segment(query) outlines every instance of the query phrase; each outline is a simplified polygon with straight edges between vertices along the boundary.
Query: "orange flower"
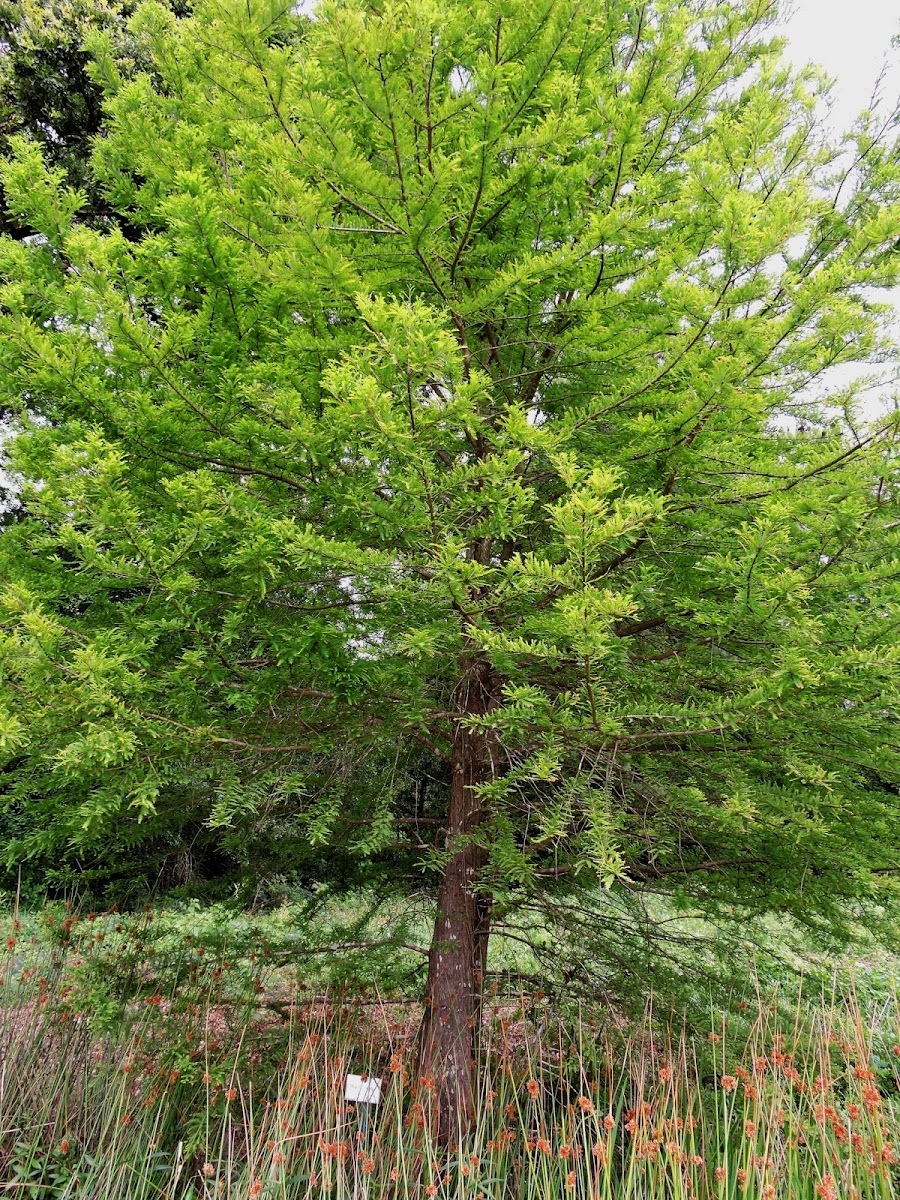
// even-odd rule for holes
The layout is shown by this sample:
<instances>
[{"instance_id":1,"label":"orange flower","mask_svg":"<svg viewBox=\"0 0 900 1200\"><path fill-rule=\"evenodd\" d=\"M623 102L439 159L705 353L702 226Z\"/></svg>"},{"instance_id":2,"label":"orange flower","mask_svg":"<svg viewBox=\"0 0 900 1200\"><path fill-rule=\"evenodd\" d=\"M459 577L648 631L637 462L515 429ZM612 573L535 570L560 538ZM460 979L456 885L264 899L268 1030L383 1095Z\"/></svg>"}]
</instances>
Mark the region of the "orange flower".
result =
<instances>
[{"instance_id":1,"label":"orange flower","mask_svg":"<svg viewBox=\"0 0 900 1200\"><path fill-rule=\"evenodd\" d=\"M820 1182L816 1185L815 1190L816 1194L823 1200L838 1200L838 1192L834 1180L830 1174L825 1174Z\"/></svg>"},{"instance_id":2,"label":"orange flower","mask_svg":"<svg viewBox=\"0 0 900 1200\"><path fill-rule=\"evenodd\" d=\"M438 1188L436 1184L432 1183L427 1186L425 1190L425 1195L430 1198L435 1196L437 1194Z\"/></svg>"},{"instance_id":3,"label":"orange flower","mask_svg":"<svg viewBox=\"0 0 900 1200\"><path fill-rule=\"evenodd\" d=\"M537 1100L539 1093L539 1085L537 1081L533 1079L529 1079L526 1084L526 1089L532 1100Z\"/></svg>"},{"instance_id":4,"label":"orange flower","mask_svg":"<svg viewBox=\"0 0 900 1200\"><path fill-rule=\"evenodd\" d=\"M369 1175L375 1171L375 1160L371 1157L367 1157L363 1159L362 1169L363 1173Z\"/></svg>"},{"instance_id":5,"label":"orange flower","mask_svg":"<svg viewBox=\"0 0 900 1200\"><path fill-rule=\"evenodd\" d=\"M540 1137L537 1139L536 1146L537 1150L546 1154L550 1154L551 1150L550 1142L545 1137Z\"/></svg>"},{"instance_id":6,"label":"orange flower","mask_svg":"<svg viewBox=\"0 0 900 1200\"><path fill-rule=\"evenodd\" d=\"M737 1172L738 1185L742 1188L746 1187L748 1175L746 1170L741 1168Z\"/></svg>"},{"instance_id":7,"label":"orange flower","mask_svg":"<svg viewBox=\"0 0 900 1200\"><path fill-rule=\"evenodd\" d=\"M576 1181L576 1175L575 1171L570 1171L567 1176L566 1183L566 1187L569 1189L574 1189Z\"/></svg>"},{"instance_id":8,"label":"orange flower","mask_svg":"<svg viewBox=\"0 0 900 1200\"><path fill-rule=\"evenodd\" d=\"M566 1143L560 1146L558 1153L561 1160L567 1160L571 1157L572 1151L572 1147Z\"/></svg>"},{"instance_id":9,"label":"orange flower","mask_svg":"<svg viewBox=\"0 0 900 1200\"><path fill-rule=\"evenodd\" d=\"M208 1178L211 1177L215 1174L215 1168L212 1163L206 1162L203 1167L202 1170L203 1175Z\"/></svg>"},{"instance_id":10,"label":"orange flower","mask_svg":"<svg viewBox=\"0 0 900 1200\"><path fill-rule=\"evenodd\" d=\"M608 1161L608 1156L606 1147L604 1143L599 1141L594 1145L592 1153L599 1166L606 1166Z\"/></svg>"},{"instance_id":11,"label":"orange flower","mask_svg":"<svg viewBox=\"0 0 900 1200\"><path fill-rule=\"evenodd\" d=\"M720 1166L715 1168L714 1174L717 1181L721 1182L725 1180L727 1172L725 1167Z\"/></svg>"},{"instance_id":12,"label":"orange flower","mask_svg":"<svg viewBox=\"0 0 900 1200\"><path fill-rule=\"evenodd\" d=\"M68 1155L70 1148L70 1144L68 1138L63 1138L60 1144L59 1149L60 1154L64 1156Z\"/></svg>"},{"instance_id":13,"label":"orange flower","mask_svg":"<svg viewBox=\"0 0 900 1200\"><path fill-rule=\"evenodd\" d=\"M592 1100L586 1096L579 1096L577 1102L582 1111L586 1113L594 1113L594 1105Z\"/></svg>"},{"instance_id":14,"label":"orange flower","mask_svg":"<svg viewBox=\"0 0 900 1200\"><path fill-rule=\"evenodd\" d=\"M721 1086L723 1091L727 1093L734 1091L737 1086L738 1081L736 1077L731 1075L723 1075L721 1079Z\"/></svg>"}]
</instances>

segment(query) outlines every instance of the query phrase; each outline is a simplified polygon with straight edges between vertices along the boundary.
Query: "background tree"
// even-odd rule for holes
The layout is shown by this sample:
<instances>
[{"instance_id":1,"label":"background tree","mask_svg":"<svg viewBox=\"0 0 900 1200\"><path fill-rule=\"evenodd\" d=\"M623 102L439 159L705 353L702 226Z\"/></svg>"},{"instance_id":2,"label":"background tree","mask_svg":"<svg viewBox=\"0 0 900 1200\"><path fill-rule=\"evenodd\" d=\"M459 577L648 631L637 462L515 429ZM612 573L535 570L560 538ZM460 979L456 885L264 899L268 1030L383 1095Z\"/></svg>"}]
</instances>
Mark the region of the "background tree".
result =
<instances>
[{"instance_id":1,"label":"background tree","mask_svg":"<svg viewBox=\"0 0 900 1200\"><path fill-rule=\"evenodd\" d=\"M96 217L104 215L106 207L99 191L93 188L89 165L91 141L101 130L103 122L103 90L91 76L91 57L84 40L102 31L107 35L123 68L134 64L138 47L127 37L126 22L131 6L96 0L8 0L0 5L0 37L4 47L0 62L0 141L7 150L10 137L27 136L42 145L47 162L64 170L71 185L84 189ZM15 223L10 226L6 212L6 231L16 233Z\"/></svg>"},{"instance_id":2,"label":"background tree","mask_svg":"<svg viewBox=\"0 0 900 1200\"><path fill-rule=\"evenodd\" d=\"M447 772L439 848L415 838L421 869L439 877L420 1046L420 1075L435 1080L442 1131L449 1139L470 1112L479 999L493 914L511 938L590 925L595 954L618 955L618 931L596 926L598 888L617 896L637 938L640 895L661 889L721 920L772 911L839 931L849 903L886 905L898 843L895 415L867 427L856 386L811 396L833 365L892 355L871 289L894 284L900 213L893 119L866 118L842 149L828 146L816 124L816 77L781 65L769 1L582 5L568 0L324 4L307 28L269 0L203 6L181 23L154 2L140 7L130 28L153 48L154 74L125 78L95 38L111 123L91 162L111 210L145 234L137 241L80 222L83 197L25 141L2 172L12 218L46 236L45 245L2 244L2 389L29 428L14 446L14 468L33 481L29 517L0 538L4 581L0 740L30 850L159 832L186 804L219 828L274 808L290 811L310 848L338 841L383 870L406 828L396 822L397 772L415 747Z\"/></svg>"},{"instance_id":3,"label":"background tree","mask_svg":"<svg viewBox=\"0 0 900 1200\"><path fill-rule=\"evenodd\" d=\"M12 137L27 137L40 145L46 162L63 170L66 183L82 191L84 199L78 220L102 224L110 214L100 188L96 186L89 164L92 140L103 132L103 89L92 75L92 58L86 44L92 37L102 36L120 71L151 70L153 65L126 27L133 4L111 4L103 0L10 0L0 6L0 150L7 154ZM38 889L71 885L74 870L83 886L92 879L109 880L111 874L127 871L134 882L179 877L186 864L209 860L208 837L200 822L195 829L177 832L166 830L157 843L142 838L139 845L115 847L110 856L86 858L76 852L63 862L58 854L32 865ZM0 474L0 523L5 524L23 514L16 478ZM10 215L0 189L0 229L20 239L35 232L28 225L20 226ZM0 823L0 837L12 844L25 827L13 817ZM183 14L185 6L175 3L172 11ZM119 220L120 227L129 232L129 223Z\"/></svg>"}]
</instances>

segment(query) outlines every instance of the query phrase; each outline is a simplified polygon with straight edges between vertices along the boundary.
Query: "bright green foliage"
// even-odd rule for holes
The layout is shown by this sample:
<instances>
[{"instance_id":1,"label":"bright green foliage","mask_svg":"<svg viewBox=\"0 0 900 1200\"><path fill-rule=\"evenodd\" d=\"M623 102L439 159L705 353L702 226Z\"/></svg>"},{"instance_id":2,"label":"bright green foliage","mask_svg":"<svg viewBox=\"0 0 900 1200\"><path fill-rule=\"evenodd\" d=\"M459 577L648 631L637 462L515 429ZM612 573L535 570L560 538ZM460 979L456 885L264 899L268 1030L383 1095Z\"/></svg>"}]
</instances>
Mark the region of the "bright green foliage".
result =
<instances>
[{"instance_id":1,"label":"bright green foliage","mask_svg":"<svg viewBox=\"0 0 900 1200\"><path fill-rule=\"evenodd\" d=\"M840 900L886 901L899 843L896 417L866 427L858 383L814 401L834 366L891 354L872 290L896 283L900 173L890 125L866 117L841 152L823 142L815 103L819 80L781 65L769 0L661 0L643 5L555 0L328 2L308 21L264 0L202 4L182 22L152 1L138 9L131 32L152 48L155 74L124 78L95 39L111 116L92 162L112 209L147 234L135 242L79 221L80 197L23 142L1 176L15 217L47 237L43 246L2 243L2 401L22 414L13 465L29 481L29 519L2 535L2 744L9 763L10 798L27 831L10 856L139 837L182 820L186 805L226 829L285 811L312 849L347 840L388 874L408 828L391 820L412 749L448 756L460 655L487 658L503 683L502 704L489 718L496 772L483 786L490 860L484 882L507 908L550 902L553 920L592 918L597 883L630 904L643 887L671 887L717 914L772 910L835 921Z\"/></svg>"},{"instance_id":2,"label":"bright green foliage","mask_svg":"<svg viewBox=\"0 0 900 1200\"><path fill-rule=\"evenodd\" d=\"M39 143L49 162L63 170L72 184L86 188L93 217L101 220L107 209L99 190L94 187L89 168L91 139L101 131L103 120L103 90L92 76L92 61L85 42L100 34L122 70L134 66L141 49L127 33L127 15L133 7L128 1L118 4L105 0L0 0L0 38L4 47L0 62L0 147L8 151L11 137L24 136ZM29 231L18 226L14 216L4 213L0 227L19 236Z\"/></svg>"}]
</instances>

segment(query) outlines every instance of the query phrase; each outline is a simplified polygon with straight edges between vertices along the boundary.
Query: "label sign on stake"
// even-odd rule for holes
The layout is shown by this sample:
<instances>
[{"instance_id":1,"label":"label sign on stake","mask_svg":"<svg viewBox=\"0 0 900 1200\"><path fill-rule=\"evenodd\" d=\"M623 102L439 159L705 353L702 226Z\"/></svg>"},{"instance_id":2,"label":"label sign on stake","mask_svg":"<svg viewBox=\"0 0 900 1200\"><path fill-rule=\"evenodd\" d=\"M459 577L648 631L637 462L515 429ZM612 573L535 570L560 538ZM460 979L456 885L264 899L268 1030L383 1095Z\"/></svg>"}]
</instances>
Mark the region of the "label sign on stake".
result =
<instances>
[{"instance_id":1,"label":"label sign on stake","mask_svg":"<svg viewBox=\"0 0 900 1200\"><path fill-rule=\"evenodd\" d=\"M357 1074L348 1074L346 1078L345 1093L345 1100L356 1103L377 1105L381 1098L381 1079Z\"/></svg>"}]
</instances>

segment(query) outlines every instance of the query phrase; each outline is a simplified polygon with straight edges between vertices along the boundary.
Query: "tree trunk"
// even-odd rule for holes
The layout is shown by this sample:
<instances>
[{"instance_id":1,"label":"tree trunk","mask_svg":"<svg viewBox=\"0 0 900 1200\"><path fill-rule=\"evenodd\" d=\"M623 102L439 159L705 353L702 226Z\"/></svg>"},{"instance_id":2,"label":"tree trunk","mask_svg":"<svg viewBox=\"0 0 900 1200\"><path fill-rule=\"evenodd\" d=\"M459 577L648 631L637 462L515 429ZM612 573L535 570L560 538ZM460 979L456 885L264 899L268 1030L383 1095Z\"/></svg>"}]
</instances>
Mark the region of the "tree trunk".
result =
<instances>
[{"instance_id":1,"label":"tree trunk","mask_svg":"<svg viewBox=\"0 0 900 1200\"><path fill-rule=\"evenodd\" d=\"M492 776L494 767L489 738L465 729L461 722L465 717L486 714L496 703L496 681L489 664L477 659L463 659L455 699L457 719L453 740L447 846L451 856L446 865L438 893L436 920L430 949L424 1013L419 1043L419 1082L429 1091L434 1087L434 1117L440 1142L447 1146L466 1134L474 1113L474 1087L477 1038L490 923L491 897L477 887L487 856L485 848L476 842L477 830L484 817L482 803L472 789Z\"/></svg>"}]
</instances>

